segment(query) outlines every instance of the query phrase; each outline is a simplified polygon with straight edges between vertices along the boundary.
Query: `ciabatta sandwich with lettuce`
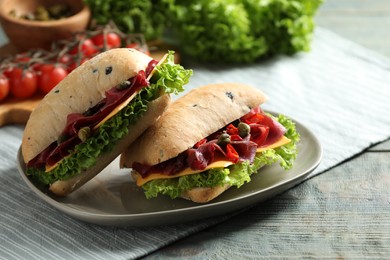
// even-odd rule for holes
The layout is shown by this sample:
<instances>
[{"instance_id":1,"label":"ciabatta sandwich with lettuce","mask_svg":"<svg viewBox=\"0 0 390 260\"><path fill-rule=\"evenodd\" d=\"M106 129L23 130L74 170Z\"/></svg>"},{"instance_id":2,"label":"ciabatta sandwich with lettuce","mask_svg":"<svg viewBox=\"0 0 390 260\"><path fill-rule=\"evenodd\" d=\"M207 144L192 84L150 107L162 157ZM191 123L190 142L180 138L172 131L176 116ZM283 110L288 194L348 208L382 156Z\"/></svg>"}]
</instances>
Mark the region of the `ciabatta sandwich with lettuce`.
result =
<instances>
[{"instance_id":1,"label":"ciabatta sandwich with lettuce","mask_svg":"<svg viewBox=\"0 0 390 260\"><path fill-rule=\"evenodd\" d=\"M152 198L162 194L175 198L182 197L198 203L208 202L215 198L231 187L240 187L251 180L251 176L259 171L263 166L278 163L285 169L291 168L297 155L297 143L299 136L292 121L283 115L275 116L266 113L262 110L261 106L267 99L264 93L258 89L241 84L226 83L209 85L195 89L173 102L156 122L122 153L120 163L122 168L132 168L132 174L138 186L143 188L147 198Z\"/></svg>"},{"instance_id":2,"label":"ciabatta sandwich with lettuce","mask_svg":"<svg viewBox=\"0 0 390 260\"><path fill-rule=\"evenodd\" d=\"M74 191L95 176L112 161L163 113L170 101L169 94L181 92L193 72L174 63L173 53L169 53L160 62L134 49L118 48L97 55L74 70L47 94L31 114L25 128L21 147L23 158L26 164L26 171L29 178L42 188L47 188L56 195L64 196Z\"/></svg>"}]
</instances>

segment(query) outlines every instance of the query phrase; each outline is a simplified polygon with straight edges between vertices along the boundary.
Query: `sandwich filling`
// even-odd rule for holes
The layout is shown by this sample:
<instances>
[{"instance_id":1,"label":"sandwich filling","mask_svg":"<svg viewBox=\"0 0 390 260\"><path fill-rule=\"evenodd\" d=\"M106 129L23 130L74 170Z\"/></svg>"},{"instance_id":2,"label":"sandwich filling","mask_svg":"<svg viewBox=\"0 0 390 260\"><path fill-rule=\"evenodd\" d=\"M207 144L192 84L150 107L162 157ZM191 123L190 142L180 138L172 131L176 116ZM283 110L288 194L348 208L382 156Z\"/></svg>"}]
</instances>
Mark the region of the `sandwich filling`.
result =
<instances>
[{"instance_id":1,"label":"sandwich filling","mask_svg":"<svg viewBox=\"0 0 390 260\"><path fill-rule=\"evenodd\" d=\"M299 139L294 122L282 115L275 117L264 113L259 107L251 110L248 114L198 142L191 148L183 152L176 157L156 165L151 166L134 163L133 167L138 186L142 186L148 198L155 197L159 194L169 195L173 198L179 197L185 191L198 187L213 187L226 185L239 187L250 180L250 176L262 167L279 161L281 166L285 169L291 168L297 154L296 143Z\"/></svg>"},{"instance_id":2,"label":"sandwich filling","mask_svg":"<svg viewBox=\"0 0 390 260\"><path fill-rule=\"evenodd\" d=\"M102 153L112 150L116 143L126 135L129 127L137 122L148 109L148 103L164 94L178 93L184 90L183 85L187 84L192 74L192 70L186 70L181 66L174 63L173 52L170 52L164 62L157 64L156 60L151 61L145 71L141 70L137 75L106 91L104 99L83 113L74 113L67 116L67 123L59 138L34 158L27 163L27 174L34 180L44 185L50 184L58 180L66 180L95 164L98 156Z\"/></svg>"}]
</instances>

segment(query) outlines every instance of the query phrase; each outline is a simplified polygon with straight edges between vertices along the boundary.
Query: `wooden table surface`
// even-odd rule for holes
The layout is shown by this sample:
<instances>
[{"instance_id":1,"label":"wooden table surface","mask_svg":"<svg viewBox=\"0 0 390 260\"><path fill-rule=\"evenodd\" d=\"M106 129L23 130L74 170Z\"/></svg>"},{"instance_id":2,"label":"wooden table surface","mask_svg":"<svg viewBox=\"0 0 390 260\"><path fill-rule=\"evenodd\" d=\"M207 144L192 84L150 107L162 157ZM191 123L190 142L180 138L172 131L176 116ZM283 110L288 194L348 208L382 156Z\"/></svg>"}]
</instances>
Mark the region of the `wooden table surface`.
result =
<instances>
[{"instance_id":1,"label":"wooden table surface","mask_svg":"<svg viewBox=\"0 0 390 260\"><path fill-rule=\"evenodd\" d=\"M327 258L336 259L365 258L390 259L390 140L373 147L345 163L309 180L277 197L258 206L256 210L250 210L216 226L177 242L149 256L145 259L177 258L206 259L290 258ZM390 58L390 0L327 0L320 9L316 18L317 24ZM259 211L259 206L264 209Z\"/></svg>"}]
</instances>

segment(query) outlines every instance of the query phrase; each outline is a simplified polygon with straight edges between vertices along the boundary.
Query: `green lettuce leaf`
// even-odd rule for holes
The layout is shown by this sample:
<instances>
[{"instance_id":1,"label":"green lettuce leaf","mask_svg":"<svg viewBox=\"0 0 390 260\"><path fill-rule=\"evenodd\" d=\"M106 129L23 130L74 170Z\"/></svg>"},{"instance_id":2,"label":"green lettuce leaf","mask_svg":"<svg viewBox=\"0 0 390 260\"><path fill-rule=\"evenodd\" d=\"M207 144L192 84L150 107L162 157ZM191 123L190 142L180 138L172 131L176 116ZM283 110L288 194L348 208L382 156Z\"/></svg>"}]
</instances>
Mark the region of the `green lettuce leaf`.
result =
<instances>
[{"instance_id":1,"label":"green lettuce leaf","mask_svg":"<svg viewBox=\"0 0 390 260\"><path fill-rule=\"evenodd\" d=\"M193 0L176 0L173 10L173 26L175 34L185 54L202 61L210 61L224 63L228 62L233 63L247 63L278 54L292 54L302 51L309 51L313 32L315 27L314 16L323 0Z\"/></svg>"},{"instance_id":2,"label":"green lettuce leaf","mask_svg":"<svg viewBox=\"0 0 390 260\"><path fill-rule=\"evenodd\" d=\"M258 172L261 167L279 162L280 166L286 170L291 168L298 152L296 144L300 138L295 126L292 120L283 115L280 115L275 119L279 122L287 129L285 136L291 140L291 142L283 146L273 149L269 149L256 154L253 164L250 164L248 160L225 168L219 168L211 169L207 171L195 174L169 179L158 179L145 183L142 187L147 198L151 198L156 197L160 194L167 195L173 199L179 197L183 192L196 187L213 187L227 185L239 187L251 180L251 175Z\"/></svg>"},{"instance_id":3,"label":"green lettuce leaf","mask_svg":"<svg viewBox=\"0 0 390 260\"><path fill-rule=\"evenodd\" d=\"M128 105L113 117L100 126L86 141L76 146L70 156L65 158L57 167L48 173L44 169L30 168L27 169L27 175L34 181L40 184L47 185L58 180L65 180L70 178L90 167L96 164L97 159L101 154L112 150L116 143L128 133L129 126L134 125L142 116L147 111L149 102L153 101L163 93L172 94L176 94L184 90L183 85L187 84L192 74L192 70L186 70L181 66L174 63L174 52L169 52L168 57L165 62L156 67L156 72L153 76L150 82L150 86L142 89Z\"/></svg>"},{"instance_id":4,"label":"green lettuce leaf","mask_svg":"<svg viewBox=\"0 0 390 260\"><path fill-rule=\"evenodd\" d=\"M91 16L96 24L101 25L106 25L112 20L121 31L127 34L141 33L145 36L146 40L158 39L162 34L166 23L171 19L167 19L166 14L172 4L173 0L134 0L130 1L126 0L84 0L84 3L89 6L92 14Z\"/></svg>"}]
</instances>

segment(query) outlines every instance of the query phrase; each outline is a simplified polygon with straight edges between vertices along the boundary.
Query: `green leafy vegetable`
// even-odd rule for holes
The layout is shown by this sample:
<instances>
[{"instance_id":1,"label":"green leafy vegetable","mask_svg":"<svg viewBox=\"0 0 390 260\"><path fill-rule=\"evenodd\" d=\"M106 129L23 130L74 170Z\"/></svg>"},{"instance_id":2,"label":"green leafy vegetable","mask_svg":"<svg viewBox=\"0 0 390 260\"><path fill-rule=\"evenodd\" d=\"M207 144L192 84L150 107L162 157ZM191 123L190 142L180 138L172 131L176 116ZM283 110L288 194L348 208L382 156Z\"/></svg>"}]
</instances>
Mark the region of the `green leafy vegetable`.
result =
<instances>
[{"instance_id":1,"label":"green leafy vegetable","mask_svg":"<svg viewBox=\"0 0 390 260\"><path fill-rule=\"evenodd\" d=\"M96 164L96 161L100 154L107 152L113 149L116 143L128 133L129 126L133 125L142 117L143 113L147 111L149 102L161 96L161 93L178 93L183 91L183 85L187 84L192 73L192 70L186 70L181 66L174 63L173 52L169 52L169 56L165 62L157 67L157 74L153 75L150 86L143 88L129 104L117 114L100 126L96 132L84 142L76 146L70 156L65 158L57 167L48 173L45 172L45 169L27 168L27 175L37 182L46 185L54 182L58 180L65 180L70 178L84 170Z\"/></svg>"},{"instance_id":2,"label":"green leafy vegetable","mask_svg":"<svg viewBox=\"0 0 390 260\"><path fill-rule=\"evenodd\" d=\"M156 197L160 194L168 195L172 198L178 198L183 192L196 187L213 187L226 185L239 187L251 180L250 176L258 171L261 167L279 162L280 166L286 170L291 168L297 155L297 149L296 144L299 140L299 135L296 130L295 125L292 120L280 114L276 119L287 129L285 136L291 140L291 142L275 149L269 149L257 154L253 164L251 164L247 161L224 168L215 168L201 173L183 176L171 179L158 179L145 183L142 187L144 190L147 198L151 198Z\"/></svg>"},{"instance_id":3,"label":"green leafy vegetable","mask_svg":"<svg viewBox=\"0 0 390 260\"><path fill-rule=\"evenodd\" d=\"M223 62L251 62L260 58L280 53L291 54L301 51L308 51L314 26L313 17L323 0L205 0L197 1L192 0L188 1L177 1L175 12L176 19L174 26L184 52L195 58L206 61Z\"/></svg>"},{"instance_id":4,"label":"green leafy vegetable","mask_svg":"<svg viewBox=\"0 0 390 260\"><path fill-rule=\"evenodd\" d=\"M125 33L143 33L146 39L155 39L161 36L165 24L166 16L165 12L169 9L169 4L172 0L134 0L130 1L122 0L83 0L90 7L94 21L98 24L103 25L107 24L110 21L114 21L120 30Z\"/></svg>"},{"instance_id":5,"label":"green leafy vegetable","mask_svg":"<svg viewBox=\"0 0 390 260\"><path fill-rule=\"evenodd\" d=\"M225 62L250 62L279 53L288 54L309 50L314 24L313 17L324 0L139 0L133 1L117 0L83 0L90 6L94 20L99 24L106 24L109 20L113 20L121 30L127 33L143 33L147 39L153 39L162 38L169 42L177 43L185 54L202 61Z\"/></svg>"},{"instance_id":6,"label":"green leafy vegetable","mask_svg":"<svg viewBox=\"0 0 390 260\"><path fill-rule=\"evenodd\" d=\"M235 62L249 62L255 57L259 57L267 52L267 47L264 38L255 38L251 31L251 22L245 7L238 0L214 0L210 1L206 0L200 1L186 1L182 5L178 5L177 20L174 25L180 44L186 54L201 60L222 62L226 61Z\"/></svg>"}]
</instances>

